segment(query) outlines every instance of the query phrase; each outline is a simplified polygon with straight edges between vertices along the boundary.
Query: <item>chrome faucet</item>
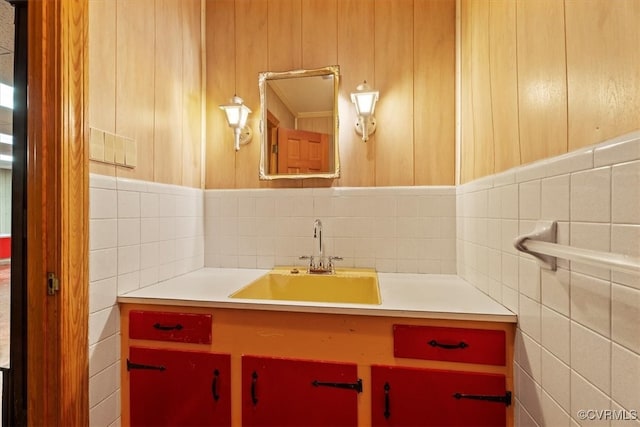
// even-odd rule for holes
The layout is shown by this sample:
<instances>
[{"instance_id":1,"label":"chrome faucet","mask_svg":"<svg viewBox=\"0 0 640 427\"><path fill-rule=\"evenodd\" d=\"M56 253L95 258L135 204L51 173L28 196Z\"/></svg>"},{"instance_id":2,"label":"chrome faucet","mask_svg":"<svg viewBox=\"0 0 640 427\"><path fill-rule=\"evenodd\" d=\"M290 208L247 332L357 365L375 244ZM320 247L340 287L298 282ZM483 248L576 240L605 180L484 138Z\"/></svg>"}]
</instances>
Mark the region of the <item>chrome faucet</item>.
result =
<instances>
[{"instance_id":1,"label":"chrome faucet","mask_svg":"<svg viewBox=\"0 0 640 427\"><path fill-rule=\"evenodd\" d=\"M330 274L335 273L333 260L343 260L339 257L331 256L325 257L322 235L322 223L319 219L315 219L313 227L313 239L318 241L317 248L317 257L315 253L310 256L300 256L299 259L308 259L309 261L307 272L311 274Z\"/></svg>"}]
</instances>

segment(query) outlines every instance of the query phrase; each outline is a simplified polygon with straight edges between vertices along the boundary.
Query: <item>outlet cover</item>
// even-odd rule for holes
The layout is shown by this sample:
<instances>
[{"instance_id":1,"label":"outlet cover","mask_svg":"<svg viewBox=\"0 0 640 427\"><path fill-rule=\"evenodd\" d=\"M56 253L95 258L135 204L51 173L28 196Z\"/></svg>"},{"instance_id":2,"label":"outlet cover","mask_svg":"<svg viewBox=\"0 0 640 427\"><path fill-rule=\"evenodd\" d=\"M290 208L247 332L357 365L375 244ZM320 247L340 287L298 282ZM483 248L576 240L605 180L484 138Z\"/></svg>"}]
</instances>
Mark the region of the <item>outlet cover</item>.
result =
<instances>
[{"instance_id":1,"label":"outlet cover","mask_svg":"<svg viewBox=\"0 0 640 427\"><path fill-rule=\"evenodd\" d=\"M97 161L104 162L104 139L105 135L103 131L91 128L90 131L90 141L89 143L90 147L90 151L89 155L91 160L95 160Z\"/></svg>"},{"instance_id":2,"label":"outlet cover","mask_svg":"<svg viewBox=\"0 0 640 427\"><path fill-rule=\"evenodd\" d=\"M114 163L115 156L114 152L115 146L115 135L108 133L104 133L104 161L108 163Z\"/></svg>"}]
</instances>

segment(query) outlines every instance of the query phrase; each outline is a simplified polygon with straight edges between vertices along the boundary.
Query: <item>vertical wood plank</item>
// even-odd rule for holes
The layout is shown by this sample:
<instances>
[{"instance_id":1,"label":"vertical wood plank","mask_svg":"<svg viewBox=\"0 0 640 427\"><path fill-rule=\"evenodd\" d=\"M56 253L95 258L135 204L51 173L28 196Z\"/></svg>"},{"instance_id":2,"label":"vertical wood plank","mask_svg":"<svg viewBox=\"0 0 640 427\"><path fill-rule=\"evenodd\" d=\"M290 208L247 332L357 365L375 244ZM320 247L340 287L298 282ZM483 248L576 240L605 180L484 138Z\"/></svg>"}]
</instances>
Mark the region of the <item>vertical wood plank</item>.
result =
<instances>
[{"instance_id":1,"label":"vertical wood plank","mask_svg":"<svg viewBox=\"0 0 640 427\"><path fill-rule=\"evenodd\" d=\"M219 106L229 101L236 91L236 83L235 21L235 2L232 0L206 1L206 44L207 48L206 63L206 109L207 131L206 139L207 143L206 154L206 188L235 188L235 179L236 155L233 145L233 135Z\"/></svg>"},{"instance_id":2,"label":"vertical wood plank","mask_svg":"<svg viewBox=\"0 0 640 427\"><path fill-rule=\"evenodd\" d=\"M269 0L268 5L268 63L269 71L284 71L302 68L302 39L301 0Z\"/></svg>"},{"instance_id":3,"label":"vertical wood plank","mask_svg":"<svg viewBox=\"0 0 640 427\"><path fill-rule=\"evenodd\" d=\"M363 143L359 135L355 131L356 114L354 106L350 99L350 93L355 90L357 85L367 80L372 87L376 87L374 68L374 2L370 0L340 0L338 3L337 24L338 62L340 66L341 79L338 108L340 120L339 133L339 144L341 168L341 176L338 182L340 186L375 186L375 135L370 138L370 143Z\"/></svg>"},{"instance_id":4,"label":"vertical wood plank","mask_svg":"<svg viewBox=\"0 0 640 427\"><path fill-rule=\"evenodd\" d=\"M534 1L518 0L516 4L517 10L517 43L520 144L522 163L527 163L540 159L554 156L567 151L567 100L565 48L564 2L553 0L538 0Z\"/></svg>"},{"instance_id":5,"label":"vertical wood plank","mask_svg":"<svg viewBox=\"0 0 640 427\"><path fill-rule=\"evenodd\" d=\"M182 141L183 112L182 46L182 9L181 0L156 0L156 35L155 76L154 143L154 181L171 184L180 184L182 179L182 156L183 152Z\"/></svg>"},{"instance_id":6,"label":"vertical wood plank","mask_svg":"<svg viewBox=\"0 0 640 427\"><path fill-rule=\"evenodd\" d=\"M302 68L307 69L319 68L330 65L336 65L337 59L337 0L302 0L302 36L301 40L302 46Z\"/></svg>"},{"instance_id":7,"label":"vertical wood plank","mask_svg":"<svg viewBox=\"0 0 640 427\"><path fill-rule=\"evenodd\" d=\"M479 177L494 173L494 155L491 95L491 78L489 66L489 3L482 0L476 0L471 2L472 25L471 36L472 49L471 50L472 71L471 79L474 139L474 176Z\"/></svg>"},{"instance_id":8,"label":"vertical wood plank","mask_svg":"<svg viewBox=\"0 0 640 427\"><path fill-rule=\"evenodd\" d=\"M567 0L566 7L567 67L569 127L568 148L570 150L596 143L640 128L640 32L640 3L636 0L618 0L613 2L605 0L594 0L587 2Z\"/></svg>"},{"instance_id":9,"label":"vertical wood plank","mask_svg":"<svg viewBox=\"0 0 640 427\"><path fill-rule=\"evenodd\" d=\"M88 38L89 42L88 50L89 54L89 122L91 127L103 130L115 134L116 98L116 39L113 35L116 29L116 2L109 0L92 0L88 2L89 12ZM93 173L115 176L115 166L95 162L91 162L89 170Z\"/></svg>"},{"instance_id":10,"label":"vertical wood plank","mask_svg":"<svg viewBox=\"0 0 640 427\"><path fill-rule=\"evenodd\" d=\"M453 185L455 181L455 43L455 24L456 4L455 0L414 0L414 145L415 185Z\"/></svg>"},{"instance_id":11,"label":"vertical wood plank","mask_svg":"<svg viewBox=\"0 0 640 427\"><path fill-rule=\"evenodd\" d=\"M258 85L258 76L261 71L267 70L267 38L262 35L267 33L268 0L255 0L253 1L236 1L236 16L243 18L237 20L236 41L237 63L237 82L238 94L243 97L245 103L252 111L249 117L248 124L253 130L252 140L249 144L242 146L240 151L236 154L236 188L253 188L260 187L258 176L260 157L260 144L261 140L260 125L261 112Z\"/></svg>"},{"instance_id":12,"label":"vertical wood plank","mask_svg":"<svg viewBox=\"0 0 640 427\"><path fill-rule=\"evenodd\" d=\"M375 76L377 88L380 92L380 99L375 111L378 122L377 130L368 143L376 144L376 186L407 185L414 185L413 132L413 50L413 0L375 1L375 53Z\"/></svg>"},{"instance_id":13,"label":"vertical wood plank","mask_svg":"<svg viewBox=\"0 0 640 427\"><path fill-rule=\"evenodd\" d=\"M461 25L461 98L462 105L461 110L461 183L469 182L474 179L474 166L475 144L473 128L473 103L471 79L473 70L471 58L472 58L472 42L471 38L473 22L471 11L472 9L471 4L473 0L462 0L460 13Z\"/></svg>"},{"instance_id":14,"label":"vertical wood plank","mask_svg":"<svg viewBox=\"0 0 640 427\"><path fill-rule=\"evenodd\" d=\"M138 151L138 166L134 169L118 168L117 174L124 177L150 181L154 181L154 143L155 57L156 46L155 37L155 7L154 0L117 0L116 5L116 38L117 42L116 57L116 133L136 140Z\"/></svg>"},{"instance_id":15,"label":"vertical wood plank","mask_svg":"<svg viewBox=\"0 0 640 427\"><path fill-rule=\"evenodd\" d=\"M182 115L182 171L181 184L186 186L195 187L201 187L201 175L202 161L201 157L202 137L202 86L201 71L202 67L201 32L201 7L200 0L182 0L183 21L182 30L182 46L183 50L182 61L183 104Z\"/></svg>"},{"instance_id":16,"label":"vertical wood plank","mask_svg":"<svg viewBox=\"0 0 640 427\"><path fill-rule=\"evenodd\" d=\"M518 119L517 71L516 49L516 4L510 0L492 0L489 4L489 39L491 86L491 98L492 104L495 157L495 172L501 172L520 164L520 153Z\"/></svg>"}]
</instances>

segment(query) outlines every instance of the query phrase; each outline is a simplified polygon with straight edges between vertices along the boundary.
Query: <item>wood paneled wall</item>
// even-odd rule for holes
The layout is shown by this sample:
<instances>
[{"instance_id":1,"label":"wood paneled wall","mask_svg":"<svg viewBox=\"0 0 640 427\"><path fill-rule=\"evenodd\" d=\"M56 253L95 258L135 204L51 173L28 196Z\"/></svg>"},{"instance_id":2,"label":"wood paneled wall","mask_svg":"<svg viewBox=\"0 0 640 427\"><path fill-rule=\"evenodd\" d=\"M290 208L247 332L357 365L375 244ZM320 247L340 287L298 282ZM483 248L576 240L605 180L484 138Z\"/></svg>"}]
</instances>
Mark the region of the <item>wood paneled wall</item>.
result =
<instances>
[{"instance_id":1,"label":"wood paneled wall","mask_svg":"<svg viewBox=\"0 0 640 427\"><path fill-rule=\"evenodd\" d=\"M454 183L455 81L455 0L218 0L206 2L206 153L206 188L249 188L279 186L354 186L437 185ZM339 141L342 175L338 180L309 180L262 182L258 180L260 151L258 74L262 71L278 71L315 68L335 64L340 66L341 77L339 105L340 119ZM380 91L380 100L376 110L378 129L366 145L354 131L355 112L348 95L364 79ZM236 153L233 149L232 134L217 106L227 101L236 92L253 111L249 119L254 131L253 141Z\"/></svg>"},{"instance_id":2,"label":"wood paneled wall","mask_svg":"<svg viewBox=\"0 0 640 427\"><path fill-rule=\"evenodd\" d=\"M640 27L640 2L636 0L490 0L461 0L461 91L462 183L512 167L560 154L605 140L640 128Z\"/></svg>"},{"instance_id":3,"label":"wood paneled wall","mask_svg":"<svg viewBox=\"0 0 640 427\"><path fill-rule=\"evenodd\" d=\"M89 36L90 126L136 140L137 144L138 165L135 170L92 162L91 172L157 182L196 187L202 187L202 87L201 0L89 0Z\"/></svg>"}]
</instances>

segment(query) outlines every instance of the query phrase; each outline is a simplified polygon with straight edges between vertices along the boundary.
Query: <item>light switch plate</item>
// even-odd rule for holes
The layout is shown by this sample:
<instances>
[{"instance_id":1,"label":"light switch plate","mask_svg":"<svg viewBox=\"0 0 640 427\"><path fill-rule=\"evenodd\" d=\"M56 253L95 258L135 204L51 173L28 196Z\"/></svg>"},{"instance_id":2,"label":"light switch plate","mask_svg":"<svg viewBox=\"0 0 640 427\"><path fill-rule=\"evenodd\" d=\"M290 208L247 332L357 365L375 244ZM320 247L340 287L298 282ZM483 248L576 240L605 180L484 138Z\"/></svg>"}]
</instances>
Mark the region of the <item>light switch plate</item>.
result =
<instances>
[{"instance_id":1,"label":"light switch plate","mask_svg":"<svg viewBox=\"0 0 640 427\"><path fill-rule=\"evenodd\" d=\"M104 162L104 141L105 133L97 129L90 128L90 151L89 155L91 160L95 160L97 161Z\"/></svg>"},{"instance_id":2,"label":"light switch plate","mask_svg":"<svg viewBox=\"0 0 640 427\"><path fill-rule=\"evenodd\" d=\"M114 152L115 144L115 135L108 133L104 133L104 161L110 163L114 163L115 156Z\"/></svg>"},{"instance_id":3,"label":"light switch plate","mask_svg":"<svg viewBox=\"0 0 640 427\"><path fill-rule=\"evenodd\" d=\"M137 167L137 145L135 140L126 138L125 141L125 165L129 167Z\"/></svg>"},{"instance_id":4,"label":"light switch plate","mask_svg":"<svg viewBox=\"0 0 640 427\"><path fill-rule=\"evenodd\" d=\"M120 136L116 136L115 139L115 146L114 150L115 158L115 163L119 165L124 165L125 163L125 142L124 138Z\"/></svg>"}]
</instances>

